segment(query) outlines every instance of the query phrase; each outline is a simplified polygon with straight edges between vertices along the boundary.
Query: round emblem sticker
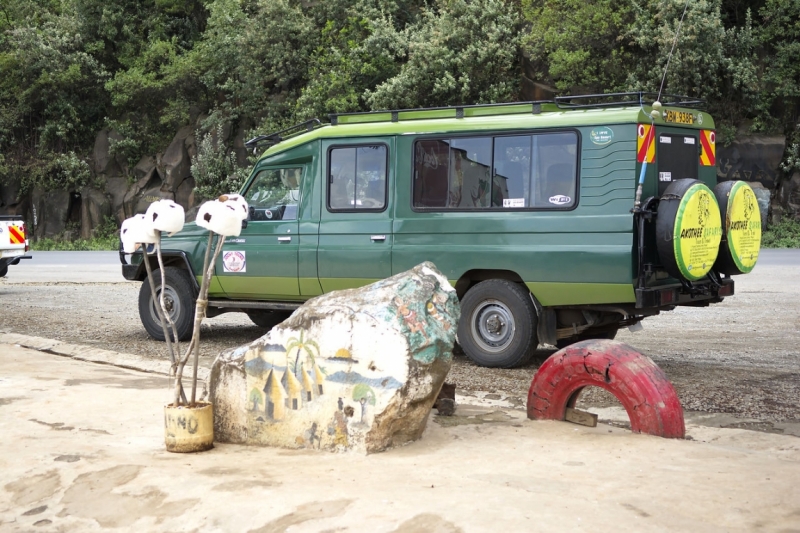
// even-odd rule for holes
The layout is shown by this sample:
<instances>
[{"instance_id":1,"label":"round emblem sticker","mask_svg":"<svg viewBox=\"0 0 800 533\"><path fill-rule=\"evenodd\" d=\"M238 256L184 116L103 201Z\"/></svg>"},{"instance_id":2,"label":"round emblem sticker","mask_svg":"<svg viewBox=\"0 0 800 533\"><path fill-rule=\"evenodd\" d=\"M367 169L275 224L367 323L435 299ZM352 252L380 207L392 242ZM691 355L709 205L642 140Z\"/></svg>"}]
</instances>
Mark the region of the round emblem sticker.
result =
<instances>
[{"instance_id":1,"label":"round emblem sticker","mask_svg":"<svg viewBox=\"0 0 800 533\"><path fill-rule=\"evenodd\" d=\"M612 129L607 127L600 127L593 129L590 133L590 137L593 143L599 145L604 145L610 143L613 139L614 135Z\"/></svg>"},{"instance_id":2,"label":"round emblem sticker","mask_svg":"<svg viewBox=\"0 0 800 533\"><path fill-rule=\"evenodd\" d=\"M246 272L246 256L244 251L227 251L223 253L223 272L241 273Z\"/></svg>"}]
</instances>

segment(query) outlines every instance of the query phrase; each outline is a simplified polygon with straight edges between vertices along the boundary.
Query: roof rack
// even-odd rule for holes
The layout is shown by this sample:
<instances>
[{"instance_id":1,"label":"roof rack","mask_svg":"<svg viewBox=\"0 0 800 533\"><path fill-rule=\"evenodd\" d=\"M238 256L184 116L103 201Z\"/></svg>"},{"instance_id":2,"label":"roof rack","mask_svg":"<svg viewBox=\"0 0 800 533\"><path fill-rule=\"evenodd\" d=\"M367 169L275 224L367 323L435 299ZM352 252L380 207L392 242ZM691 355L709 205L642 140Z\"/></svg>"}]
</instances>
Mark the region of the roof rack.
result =
<instances>
[{"instance_id":1,"label":"roof rack","mask_svg":"<svg viewBox=\"0 0 800 533\"><path fill-rule=\"evenodd\" d=\"M252 149L255 154L259 146L265 145L270 146L274 145L287 138L305 131L311 131L316 128L322 126L321 121L317 118L313 118L290 127L267 135L260 135L245 142L245 146L249 149Z\"/></svg>"},{"instance_id":2,"label":"roof rack","mask_svg":"<svg viewBox=\"0 0 800 533\"><path fill-rule=\"evenodd\" d=\"M625 92L621 93L615 93L584 95L560 96L555 98L555 102L559 109L580 109L650 105L659 98L658 93L650 92ZM705 106L705 100L680 95L661 94L661 104L676 107L687 107L696 108Z\"/></svg>"},{"instance_id":3,"label":"roof rack","mask_svg":"<svg viewBox=\"0 0 800 533\"><path fill-rule=\"evenodd\" d=\"M400 121L444 118L458 118L520 114L538 114L544 111L555 111L556 107L551 99L542 101L534 101L507 103L485 104L452 106L429 108L421 108L328 114L332 126L333 125L380 122L396 122Z\"/></svg>"}]
</instances>

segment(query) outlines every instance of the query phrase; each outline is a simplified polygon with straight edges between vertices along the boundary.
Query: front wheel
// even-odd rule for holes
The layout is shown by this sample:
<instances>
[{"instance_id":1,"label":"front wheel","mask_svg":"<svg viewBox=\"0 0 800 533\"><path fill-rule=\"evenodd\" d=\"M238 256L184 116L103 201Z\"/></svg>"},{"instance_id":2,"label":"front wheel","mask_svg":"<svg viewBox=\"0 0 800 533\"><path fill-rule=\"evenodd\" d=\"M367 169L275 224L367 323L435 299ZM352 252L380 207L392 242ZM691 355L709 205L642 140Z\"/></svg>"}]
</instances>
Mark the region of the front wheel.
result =
<instances>
[{"instance_id":1,"label":"front wheel","mask_svg":"<svg viewBox=\"0 0 800 533\"><path fill-rule=\"evenodd\" d=\"M182 341L188 340L192 334L195 305L195 293L190 276L186 270L173 267L165 267L165 279L164 292L165 306L176 327L178 338ZM138 304L140 319L148 334L156 340L164 341L165 337L155 305L160 305L159 300L161 292L161 273L159 268L152 273L156 289L156 299L153 299L149 281L145 279L140 289Z\"/></svg>"},{"instance_id":2,"label":"front wheel","mask_svg":"<svg viewBox=\"0 0 800 533\"><path fill-rule=\"evenodd\" d=\"M487 280L476 285L467 292L461 303L461 318L459 322L458 335L459 342L467 356L478 365L488 367L510 368L522 365L529 361L538 345L536 336L537 316L530 293L520 285L506 280Z\"/></svg>"}]
</instances>

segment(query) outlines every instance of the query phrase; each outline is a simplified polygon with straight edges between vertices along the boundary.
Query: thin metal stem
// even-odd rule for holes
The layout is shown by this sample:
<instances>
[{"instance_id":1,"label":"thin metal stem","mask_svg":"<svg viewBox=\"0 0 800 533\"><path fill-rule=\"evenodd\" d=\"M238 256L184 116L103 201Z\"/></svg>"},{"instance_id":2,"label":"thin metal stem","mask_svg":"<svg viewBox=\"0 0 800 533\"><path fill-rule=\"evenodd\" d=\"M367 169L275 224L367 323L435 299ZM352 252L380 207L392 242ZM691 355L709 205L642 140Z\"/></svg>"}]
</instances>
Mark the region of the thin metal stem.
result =
<instances>
[{"instance_id":1,"label":"thin metal stem","mask_svg":"<svg viewBox=\"0 0 800 533\"><path fill-rule=\"evenodd\" d=\"M160 250L158 246L160 242L160 231L158 235L157 253L161 270L161 284L162 290L160 296L160 305L157 305L155 301L157 292L150 263L147 254L147 249L146 244L142 244L143 258L148 280L151 290L151 302L157 313L168 348L171 364L170 375L175 375L177 362L175 352L172 345L164 316L168 316L165 309L163 297L165 283L163 267L161 264L161 257ZM176 397L180 396L185 403L186 399L185 393L181 387L177 392ZM176 385L180 386L180 382Z\"/></svg>"}]
</instances>

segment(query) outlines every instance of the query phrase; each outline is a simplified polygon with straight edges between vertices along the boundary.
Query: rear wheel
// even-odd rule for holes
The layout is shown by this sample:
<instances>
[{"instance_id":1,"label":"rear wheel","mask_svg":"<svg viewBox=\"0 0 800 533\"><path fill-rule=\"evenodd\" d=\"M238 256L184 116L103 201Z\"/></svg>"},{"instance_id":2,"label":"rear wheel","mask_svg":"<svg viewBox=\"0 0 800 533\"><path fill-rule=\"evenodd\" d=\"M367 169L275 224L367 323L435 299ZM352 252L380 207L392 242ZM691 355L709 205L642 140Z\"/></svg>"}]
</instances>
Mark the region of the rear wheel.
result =
<instances>
[{"instance_id":1,"label":"rear wheel","mask_svg":"<svg viewBox=\"0 0 800 533\"><path fill-rule=\"evenodd\" d=\"M190 276L186 270L173 267L165 267L165 276L164 297L167 310L176 327L179 339L183 341L189 339L192 333L196 294ZM152 272L156 290L156 299L153 299L149 281L145 280L142 284L139 295L138 305L141 322L150 336L157 340L164 341L165 338L156 308L161 292L161 272L157 269Z\"/></svg>"},{"instance_id":2,"label":"rear wheel","mask_svg":"<svg viewBox=\"0 0 800 533\"><path fill-rule=\"evenodd\" d=\"M256 310L246 312L248 316L254 324L262 328L270 329L287 319L291 314L290 312L278 311Z\"/></svg>"},{"instance_id":3,"label":"rear wheel","mask_svg":"<svg viewBox=\"0 0 800 533\"><path fill-rule=\"evenodd\" d=\"M537 316L530 293L518 284L505 280L487 280L476 285L467 292L461 303L461 315L458 331L459 343L468 357L478 365L488 367L510 368L522 365L530 359L538 344L536 337Z\"/></svg>"},{"instance_id":4,"label":"rear wheel","mask_svg":"<svg viewBox=\"0 0 800 533\"><path fill-rule=\"evenodd\" d=\"M0 278L4 277L7 273L8 271L8 267L6 264L2 264L1 266L0 264Z\"/></svg>"}]
</instances>

